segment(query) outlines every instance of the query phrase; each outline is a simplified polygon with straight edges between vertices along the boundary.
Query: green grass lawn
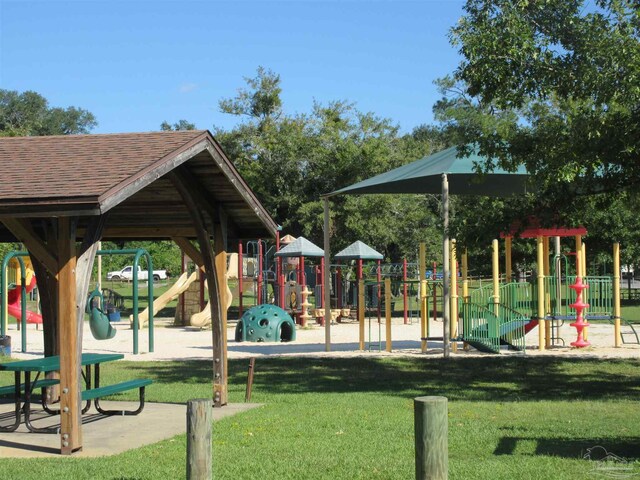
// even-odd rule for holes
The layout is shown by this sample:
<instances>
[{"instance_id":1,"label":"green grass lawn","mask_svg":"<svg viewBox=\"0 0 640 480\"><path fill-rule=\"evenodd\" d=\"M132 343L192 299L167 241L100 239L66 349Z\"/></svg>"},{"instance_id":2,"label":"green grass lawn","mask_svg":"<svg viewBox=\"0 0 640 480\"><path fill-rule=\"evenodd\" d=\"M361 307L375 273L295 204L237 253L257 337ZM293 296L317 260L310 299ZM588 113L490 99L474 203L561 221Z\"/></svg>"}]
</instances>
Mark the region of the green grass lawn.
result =
<instances>
[{"instance_id":1,"label":"green grass lawn","mask_svg":"<svg viewBox=\"0 0 640 480\"><path fill-rule=\"evenodd\" d=\"M640 475L640 361L539 358L502 358L488 357L444 360L429 358L375 358L337 359L281 358L257 359L252 401L266 404L260 408L214 423L214 478L225 479L414 479L413 422L412 398L423 395L443 395L449 397L449 451L450 479L590 479L597 464L583 459L587 449L598 445L631 461L636 475ZM185 435L169 440L112 457L97 459L64 458L18 460L0 459L3 478L40 479L43 473L59 478L129 479L185 478ZM136 377L151 377L155 382L148 390L148 401L184 402L192 398L211 396L210 361L142 363L120 361L103 369L105 383ZM247 361L230 361L230 402L243 401ZM0 384L12 383L9 374L0 374ZM134 393L122 398L134 399Z\"/></svg>"}]
</instances>

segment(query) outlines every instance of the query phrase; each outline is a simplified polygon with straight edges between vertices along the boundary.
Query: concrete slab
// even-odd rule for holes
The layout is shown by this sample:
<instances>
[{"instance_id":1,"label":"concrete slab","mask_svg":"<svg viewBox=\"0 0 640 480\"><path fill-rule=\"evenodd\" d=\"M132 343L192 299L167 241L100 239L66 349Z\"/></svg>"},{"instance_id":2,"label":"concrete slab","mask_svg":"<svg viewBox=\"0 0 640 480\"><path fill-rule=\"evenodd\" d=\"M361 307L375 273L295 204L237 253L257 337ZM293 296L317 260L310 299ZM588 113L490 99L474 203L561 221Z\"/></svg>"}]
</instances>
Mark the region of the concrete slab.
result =
<instances>
[{"instance_id":1,"label":"concrete slab","mask_svg":"<svg viewBox=\"0 0 640 480\"><path fill-rule=\"evenodd\" d=\"M96 457L113 455L167 439L186 432L186 404L151 403L147 402L142 413L136 416L105 416L94 413L88 413L83 416L83 449L73 454L73 457ZM9 433L0 433L0 458L43 458L60 456L60 436L56 434L39 434L28 432L25 426L21 425L17 431ZM213 421L257 407L261 404L229 404L222 408L213 408ZM59 416L50 416L34 405L32 416L34 425L40 427L59 426ZM14 404L3 402L0 406L0 424L6 425L12 422ZM134 409L138 402L124 402L104 401L100 403L107 409Z\"/></svg>"}]
</instances>

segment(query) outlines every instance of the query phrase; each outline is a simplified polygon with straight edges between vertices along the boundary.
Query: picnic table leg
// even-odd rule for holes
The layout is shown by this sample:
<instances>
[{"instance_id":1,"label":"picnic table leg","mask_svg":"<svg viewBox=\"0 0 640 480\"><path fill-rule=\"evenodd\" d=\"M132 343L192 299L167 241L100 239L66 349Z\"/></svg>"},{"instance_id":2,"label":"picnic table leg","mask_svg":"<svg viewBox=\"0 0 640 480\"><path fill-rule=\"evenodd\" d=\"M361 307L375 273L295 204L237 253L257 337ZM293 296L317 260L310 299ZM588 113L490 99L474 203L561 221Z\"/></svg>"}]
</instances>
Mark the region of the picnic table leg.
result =
<instances>
[{"instance_id":1,"label":"picnic table leg","mask_svg":"<svg viewBox=\"0 0 640 480\"><path fill-rule=\"evenodd\" d=\"M20 371L16 371L14 376L15 386L14 396L15 404L15 420L13 425L8 426L4 427L0 427L0 432L12 432L16 430L19 426L21 419L21 394L20 389L21 379L21 375Z\"/></svg>"},{"instance_id":2,"label":"picnic table leg","mask_svg":"<svg viewBox=\"0 0 640 480\"><path fill-rule=\"evenodd\" d=\"M29 371L25 371L25 400L23 408L25 421L24 422L27 428L30 432L37 433L58 433L60 427L48 427L42 428L34 427L31 423L30 415L31 401L31 389L32 391L30 373Z\"/></svg>"},{"instance_id":3,"label":"picnic table leg","mask_svg":"<svg viewBox=\"0 0 640 480\"><path fill-rule=\"evenodd\" d=\"M51 409L47 400L45 393L45 389L43 389L42 400L42 407L47 413L51 415L55 415L60 414L60 409ZM85 373L83 373L83 377L85 381L86 388L87 390L91 389L91 366L87 365L85 368ZM87 399L85 406L82 410L82 414L87 413L91 406L91 401Z\"/></svg>"},{"instance_id":4,"label":"picnic table leg","mask_svg":"<svg viewBox=\"0 0 640 480\"><path fill-rule=\"evenodd\" d=\"M128 416L132 416L137 415L143 411L145 403L145 386L139 388L139 407L135 410L106 410L101 407L99 402L99 398L94 398L94 405L96 409L100 414L110 416L117 415ZM99 362L95 366L95 387L99 389L100 366Z\"/></svg>"}]
</instances>

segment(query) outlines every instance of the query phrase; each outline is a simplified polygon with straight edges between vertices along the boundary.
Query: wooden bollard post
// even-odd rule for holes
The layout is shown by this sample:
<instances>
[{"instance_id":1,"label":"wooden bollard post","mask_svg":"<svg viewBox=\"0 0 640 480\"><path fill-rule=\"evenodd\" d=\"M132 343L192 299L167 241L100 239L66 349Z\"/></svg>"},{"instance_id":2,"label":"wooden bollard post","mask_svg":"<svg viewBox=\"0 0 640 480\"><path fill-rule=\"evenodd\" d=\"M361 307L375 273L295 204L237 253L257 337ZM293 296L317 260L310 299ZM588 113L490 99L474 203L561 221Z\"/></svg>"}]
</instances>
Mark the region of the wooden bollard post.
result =
<instances>
[{"instance_id":1,"label":"wooden bollard post","mask_svg":"<svg viewBox=\"0 0 640 480\"><path fill-rule=\"evenodd\" d=\"M446 397L438 396L426 396L414 398L415 453L415 462L416 480L442 480L447 479L448 471L448 402Z\"/></svg>"},{"instance_id":2,"label":"wooden bollard post","mask_svg":"<svg viewBox=\"0 0 640 480\"><path fill-rule=\"evenodd\" d=\"M187 480L212 480L212 405L213 403L211 399L196 399L188 401L187 406Z\"/></svg>"}]
</instances>

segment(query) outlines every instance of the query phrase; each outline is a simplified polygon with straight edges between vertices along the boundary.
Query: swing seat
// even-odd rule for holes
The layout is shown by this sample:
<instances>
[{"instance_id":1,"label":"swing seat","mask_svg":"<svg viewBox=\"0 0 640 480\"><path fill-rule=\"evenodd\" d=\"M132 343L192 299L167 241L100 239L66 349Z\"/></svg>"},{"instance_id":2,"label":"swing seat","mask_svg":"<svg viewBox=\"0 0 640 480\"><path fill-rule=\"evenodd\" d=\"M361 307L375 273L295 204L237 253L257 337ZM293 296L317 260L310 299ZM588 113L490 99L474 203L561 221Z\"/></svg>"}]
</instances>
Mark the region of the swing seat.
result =
<instances>
[{"instance_id":1,"label":"swing seat","mask_svg":"<svg viewBox=\"0 0 640 480\"><path fill-rule=\"evenodd\" d=\"M107 340L113 338L117 331L111 324L107 315L99 307L103 302L103 298L100 290L96 288L89 296L86 308L90 315L89 323L91 332L95 339L100 340ZM98 298L98 302L94 302L94 298Z\"/></svg>"},{"instance_id":2,"label":"swing seat","mask_svg":"<svg viewBox=\"0 0 640 480\"><path fill-rule=\"evenodd\" d=\"M107 315L98 308L96 307L92 307L90 315L90 326L91 332L95 339L100 340L107 340L113 338L117 331L111 324Z\"/></svg>"}]
</instances>

